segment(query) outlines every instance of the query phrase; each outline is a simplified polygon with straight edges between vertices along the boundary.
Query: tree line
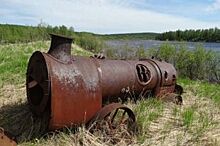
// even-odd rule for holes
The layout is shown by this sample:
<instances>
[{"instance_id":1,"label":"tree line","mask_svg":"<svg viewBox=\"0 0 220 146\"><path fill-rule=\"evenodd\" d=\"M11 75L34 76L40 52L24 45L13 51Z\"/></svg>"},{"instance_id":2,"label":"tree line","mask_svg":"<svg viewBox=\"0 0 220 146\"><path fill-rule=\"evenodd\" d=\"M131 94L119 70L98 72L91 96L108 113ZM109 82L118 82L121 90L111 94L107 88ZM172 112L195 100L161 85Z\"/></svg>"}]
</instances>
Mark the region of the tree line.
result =
<instances>
[{"instance_id":1,"label":"tree line","mask_svg":"<svg viewBox=\"0 0 220 146\"><path fill-rule=\"evenodd\" d=\"M187 30L181 31L181 30L165 32L166 33L162 33L156 36L155 39L160 40L177 41L191 41L195 42L199 41L206 42L220 42L220 29L216 28L211 28L209 29L203 29L191 30L193 29Z\"/></svg>"},{"instance_id":2,"label":"tree line","mask_svg":"<svg viewBox=\"0 0 220 146\"><path fill-rule=\"evenodd\" d=\"M111 34L97 35L100 37L106 40L154 40L155 38L158 34L159 33L124 33L122 34Z\"/></svg>"},{"instance_id":3,"label":"tree line","mask_svg":"<svg viewBox=\"0 0 220 146\"><path fill-rule=\"evenodd\" d=\"M69 27L69 28L64 25L58 26L53 26L41 23L42 24L38 24L38 26L26 26L18 25L4 24L0 24L0 44L5 43L9 43L28 42L39 41L46 40L50 40L50 33L54 33L56 34L63 35L74 38L74 43L75 43L83 48L93 52L97 52L103 47L103 43L100 38L99 38L94 34L91 33L75 32L73 27Z\"/></svg>"},{"instance_id":4,"label":"tree line","mask_svg":"<svg viewBox=\"0 0 220 146\"><path fill-rule=\"evenodd\" d=\"M72 28L67 28L67 27L63 25L61 26L57 26L53 27L49 25L45 26L42 25L44 24L40 24L37 26L24 26L18 25L4 24L0 24L0 43L8 43L25 42L29 42L43 40L49 40L50 38L49 33L56 33L65 35L69 36L73 35L74 32Z\"/></svg>"}]
</instances>

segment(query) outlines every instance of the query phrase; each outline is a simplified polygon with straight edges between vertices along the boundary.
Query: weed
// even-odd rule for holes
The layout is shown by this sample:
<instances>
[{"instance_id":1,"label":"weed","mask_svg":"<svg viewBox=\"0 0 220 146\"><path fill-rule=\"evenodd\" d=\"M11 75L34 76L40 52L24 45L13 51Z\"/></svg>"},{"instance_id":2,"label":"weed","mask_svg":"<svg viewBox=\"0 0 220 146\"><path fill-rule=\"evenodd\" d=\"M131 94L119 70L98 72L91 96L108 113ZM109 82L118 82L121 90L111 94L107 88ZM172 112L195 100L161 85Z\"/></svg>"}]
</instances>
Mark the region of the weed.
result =
<instances>
[{"instance_id":1,"label":"weed","mask_svg":"<svg viewBox=\"0 0 220 146\"><path fill-rule=\"evenodd\" d=\"M138 125L140 125L140 134L138 138L138 139L140 142L144 142L144 140L146 137L148 133L148 131L147 130L152 121L154 121L158 118L159 118L163 111L163 107L164 107L162 102L155 99L144 99L140 101L139 101L136 106L134 110L135 113L137 113L136 116Z\"/></svg>"},{"instance_id":2,"label":"weed","mask_svg":"<svg viewBox=\"0 0 220 146\"><path fill-rule=\"evenodd\" d=\"M194 118L195 118L194 115L195 109L191 107L187 108L186 108L182 114L183 121L183 125L186 126L187 130L193 122Z\"/></svg>"}]
</instances>

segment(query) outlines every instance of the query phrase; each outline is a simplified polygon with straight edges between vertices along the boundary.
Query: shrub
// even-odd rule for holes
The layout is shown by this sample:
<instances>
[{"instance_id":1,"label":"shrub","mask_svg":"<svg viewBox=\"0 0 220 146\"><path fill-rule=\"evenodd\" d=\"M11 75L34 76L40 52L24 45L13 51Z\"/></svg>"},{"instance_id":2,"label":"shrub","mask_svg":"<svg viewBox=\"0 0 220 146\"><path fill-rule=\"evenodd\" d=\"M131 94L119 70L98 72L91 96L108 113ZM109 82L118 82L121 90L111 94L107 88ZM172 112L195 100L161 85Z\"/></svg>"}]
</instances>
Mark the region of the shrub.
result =
<instances>
[{"instance_id":1,"label":"shrub","mask_svg":"<svg viewBox=\"0 0 220 146\"><path fill-rule=\"evenodd\" d=\"M139 58L145 58L146 57L146 53L143 45L142 46L138 46L135 56L137 56Z\"/></svg>"},{"instance_id":2,"label":"shrub","mask_svg":"<svg viewBox=\"0 0 220 146\"><path fill-rule=\"evenodd\" d=\"M91 34L83 33L85 34L80 34L77 36L75 36L75 40L76 44L80 46L85 49L95 53L97 53L101 51L102 48L103 50L104 45L102 41L102 40Z\"/></svg>"},{"instance_id":3,"label":"shrub","mask_svg":"<svg viewBox=\"0 0 220 146\"><path fill-rule=\"evenodd\" d=\"M149 49L147 52L148 56L155 56L155 57L165 61L173 64L177 70L180 76L187 77L191 79L207 80L209 81L216 82L220 82L220 53L206 50L206 49L199 45L194 49L193 50L189 50L185 45L179 46L175 46L165 43L167 44L160 45L162 46L158 49Z\"/></svg>"}]
</instances>

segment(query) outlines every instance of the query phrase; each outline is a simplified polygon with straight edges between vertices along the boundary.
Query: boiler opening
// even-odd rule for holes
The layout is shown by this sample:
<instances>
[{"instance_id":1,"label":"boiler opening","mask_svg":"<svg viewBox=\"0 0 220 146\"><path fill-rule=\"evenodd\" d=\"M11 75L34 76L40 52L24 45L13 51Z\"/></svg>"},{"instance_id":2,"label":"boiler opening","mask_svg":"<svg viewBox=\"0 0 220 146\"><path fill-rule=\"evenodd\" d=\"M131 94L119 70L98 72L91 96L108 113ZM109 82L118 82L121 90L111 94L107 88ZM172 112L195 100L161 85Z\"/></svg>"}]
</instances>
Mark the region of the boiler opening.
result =
<instances>
[{"instance_id":1,"label":"boiler opening","mask_svg":"<svg viewBox=\"0 0 220 146\"><path fill-rule=\"evenodd\" d=\"M49 80L47 67L45 59L42 53L40 52L35 52L30 59L28 65L26 82L27 96L29 104L31 109L35 114L40 115L44 112L45 112L46 107L49 105L48 103L50 96L50 84Z\"/></svg>"},{"instance_id":2,"label":"boiler opening","mask_svg":"<svg viewBox=\"0 0 220 146\"><path fill-rule=\"evenodd\" d=\"M29 89L28 93L29 91L29 99L32 104L35 105L35 106L40 104L43 98L44 92L43 93L43 88L36 82L38 81L33 80L33 78L29 76L28 91Z\"/></svg>"}]
</instances>

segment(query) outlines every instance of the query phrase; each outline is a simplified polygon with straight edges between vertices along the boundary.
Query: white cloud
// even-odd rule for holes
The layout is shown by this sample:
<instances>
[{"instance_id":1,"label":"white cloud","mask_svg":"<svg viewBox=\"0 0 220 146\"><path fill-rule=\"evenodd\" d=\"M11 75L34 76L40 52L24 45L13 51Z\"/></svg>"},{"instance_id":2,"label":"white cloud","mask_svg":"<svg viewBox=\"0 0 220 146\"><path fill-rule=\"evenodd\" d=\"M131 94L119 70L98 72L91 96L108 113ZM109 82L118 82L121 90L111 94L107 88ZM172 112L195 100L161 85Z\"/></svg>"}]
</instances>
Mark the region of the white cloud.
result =
<instances>
[{"instance_id":1,"label":"white cloud","mask_svg":"<svg viewBox=\"0 0 220 146\"><path fill-rule=\"evenodd\" d=\"M135 32L146 32L144 31L161 32L170 30L183 29L194 29L199 28L220 27L220 22L213 23L209 22L205 22L192 19L155 12L148 10L141 10L132 8L132 6L124 0L115 0L113 2L106 0L46 0L48 1L40 0L36 1L24 0L5 0L9 6L13 6L12 11L14 8L14 13L8 13L8 19L14 17L14 23L21 20L25 16L13 16L18 11L22 12L22 14L27 14L27 18L31 21L29 23L33 25L40 22L41 18L45 22L51 25L62 25L73 26L76 31L89 31L97 33L112 33ZM30 20L30 15L33 17ZM7 21L7 18L3 19ZM24 24L28 24L26 21Z\"/></svg>"},{"instance_id":2,"label":"white cloud","mask_svg":"<svg viewBox=\"0 0 220 146\"><path fill-rule=\"evenodd\" d=\"M216 0L209 6L208 6L206 10L210 12L212 12L220 10L220 0Z\"/></svg>"}]
</instances>

